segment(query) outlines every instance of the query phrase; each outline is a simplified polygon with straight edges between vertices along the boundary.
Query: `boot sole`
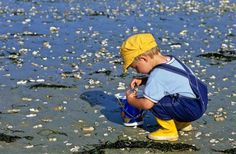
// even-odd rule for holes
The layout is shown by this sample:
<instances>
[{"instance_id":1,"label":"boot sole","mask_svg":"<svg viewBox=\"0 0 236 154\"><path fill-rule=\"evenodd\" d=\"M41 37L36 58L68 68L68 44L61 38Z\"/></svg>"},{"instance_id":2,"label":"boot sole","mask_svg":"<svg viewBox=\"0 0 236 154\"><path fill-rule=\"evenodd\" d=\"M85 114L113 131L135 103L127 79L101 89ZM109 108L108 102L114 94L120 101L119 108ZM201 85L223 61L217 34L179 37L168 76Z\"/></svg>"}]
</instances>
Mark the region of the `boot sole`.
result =
<instances>
[{"instance_id":1,"label":"boot sole","mask_svg":"<svg viewBox=\"0 0 236 154\"><path fill-rule=\"evenodd\" d=\"M192 125L190 125L183 128L177 130L179 131L183 131L186 132L193 130L193 129Z\"/></svg>"},{"instance_id":2,"label":"boot sole","mask_svg":"<svg viewBox=\"0 0 236 154\"><path fill-rule=\"evenodd\" d=\"M142 121L138 122L128 123L123 123L125 126L130 127L136 126L143 125L144 122Z\"/></svg>"},{"instance_id":3,"label":"boot sole","mask_svg":"<svg viewBox=\"0 0 236 154\"><path fill-rule=\"evenodd\" d=\"M178 140L178 136L156 136L156 137L148 135L148 138L152 140L161 141L177 141Z\"/></svg>"}]
</instances>

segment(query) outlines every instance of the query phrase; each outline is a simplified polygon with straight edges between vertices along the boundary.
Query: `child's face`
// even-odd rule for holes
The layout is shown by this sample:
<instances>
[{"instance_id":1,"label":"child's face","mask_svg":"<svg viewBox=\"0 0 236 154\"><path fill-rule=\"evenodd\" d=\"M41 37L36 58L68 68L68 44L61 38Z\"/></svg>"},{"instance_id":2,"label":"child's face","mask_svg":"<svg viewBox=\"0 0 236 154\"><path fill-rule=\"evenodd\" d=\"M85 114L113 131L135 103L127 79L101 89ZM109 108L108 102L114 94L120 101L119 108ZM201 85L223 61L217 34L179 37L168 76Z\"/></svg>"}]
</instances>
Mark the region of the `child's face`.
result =
<instances>
[{"instance_id":1,"label":"child's face","mask_svg":"<svg viewBox=\"0 0 236 154\"><path fill-rule=\"evenodd\" d=\"M142 56L142 57L134 61L133 62L130 66L130 67L135 69L138 73L147 74L149 73L152 68L152 66L150 64L149 57L145 56Z\"/></svg>"}]
</instances>

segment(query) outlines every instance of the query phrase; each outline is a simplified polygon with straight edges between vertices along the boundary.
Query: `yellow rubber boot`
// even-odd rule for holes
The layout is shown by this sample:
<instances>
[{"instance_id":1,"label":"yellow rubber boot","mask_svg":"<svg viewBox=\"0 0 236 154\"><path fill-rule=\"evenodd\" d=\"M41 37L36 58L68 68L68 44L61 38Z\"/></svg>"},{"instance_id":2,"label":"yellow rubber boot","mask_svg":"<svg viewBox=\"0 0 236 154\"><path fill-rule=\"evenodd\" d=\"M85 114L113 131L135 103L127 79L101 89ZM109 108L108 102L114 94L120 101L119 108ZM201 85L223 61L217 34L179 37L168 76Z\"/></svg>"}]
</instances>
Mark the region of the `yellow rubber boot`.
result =
<instances>
[{"instance_id":1,"label":"yellow rubber boot","mask_svg":"<svg viewBox=\"0 0 236 154\"><path fill-rule=\"evenodd\" d=\"M187 132L192 130L193 128L191 124L191 122L180 122L175 120L174 122L175 122L177 130L182 131L183 131Z\"/></svg>"},{"instance_id":2,"label":"yellow rubber boot","mask_svg":"<svg viewBox=\"0 0 236 154\"><path fill-rule=\"evenodd\" d=\"M174 120L163 120L156 118L157 121L161 127L157 130L153 132L148 134L148 138L153 140L164 141L164 140L167 141L174 141L178 140L178 134L175 124Z\"/></svg>"}]
</instances>

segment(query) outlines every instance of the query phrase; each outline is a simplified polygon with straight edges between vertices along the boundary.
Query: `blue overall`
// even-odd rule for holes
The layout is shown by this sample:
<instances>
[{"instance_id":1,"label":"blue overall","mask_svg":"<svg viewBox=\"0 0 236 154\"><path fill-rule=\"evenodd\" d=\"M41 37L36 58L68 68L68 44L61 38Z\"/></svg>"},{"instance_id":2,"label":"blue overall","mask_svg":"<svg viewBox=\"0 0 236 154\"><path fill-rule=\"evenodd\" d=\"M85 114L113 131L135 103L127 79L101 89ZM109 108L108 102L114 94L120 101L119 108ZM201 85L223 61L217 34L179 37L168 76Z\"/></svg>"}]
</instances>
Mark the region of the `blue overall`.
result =
<instances>
[{"instance_id":1,"label":"blue overall","mask_svg":"<svg viewBox=\"0 0 236 154\"><path fill-rule=\"evenodd\" d=\"M195 120L201 117L206 110L207 109L208 97L207 93L208 93L207 87L204 83L191 73L189 69L179 60L175 58L182 66L185 69L183 70L167 64L161 64L156 66L155 68L159 68L164 69L183 76L189 79L189 82L191 87L193 91L196 96L196 98L192 98L183 96L178 94L168 95L162 98L151 110L151 111L156 117L161 119L164 120L168 120L173 119L182 122L190 122Z\"/></svg>"}]
</instances>

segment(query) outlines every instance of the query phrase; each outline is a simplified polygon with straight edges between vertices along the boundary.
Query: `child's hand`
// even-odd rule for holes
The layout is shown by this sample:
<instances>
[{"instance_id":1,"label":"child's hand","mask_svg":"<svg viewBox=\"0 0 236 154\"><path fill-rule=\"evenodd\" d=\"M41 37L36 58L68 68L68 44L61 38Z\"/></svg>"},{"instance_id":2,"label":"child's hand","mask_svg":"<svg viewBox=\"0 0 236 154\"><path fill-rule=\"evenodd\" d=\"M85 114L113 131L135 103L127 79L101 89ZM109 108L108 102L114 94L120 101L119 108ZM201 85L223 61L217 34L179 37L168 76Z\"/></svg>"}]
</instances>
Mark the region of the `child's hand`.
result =
<instances>
[{"instance_id":1,"label":"child's hand","mask_svg":"<svg viewBox=\"0 0 236 154\"><path fill-rule=\"evenodd\" d=\"M138 78L134 78L131 82L130 85L131 89L135 89L136 87L141 85L142 83L142 79Z\"/></svg>"},{"instance_id":2,"label":"child's hand","mask_svg":"<svg viewBox=\"0 0 236 154\"><path fill-rule=\"evenodd\" d=\"M131 90L127 90L126 93L126 97L129 103L132 99L136 98L137 94L137 91L130 89Z\"/></svg>"}]
</instances>

